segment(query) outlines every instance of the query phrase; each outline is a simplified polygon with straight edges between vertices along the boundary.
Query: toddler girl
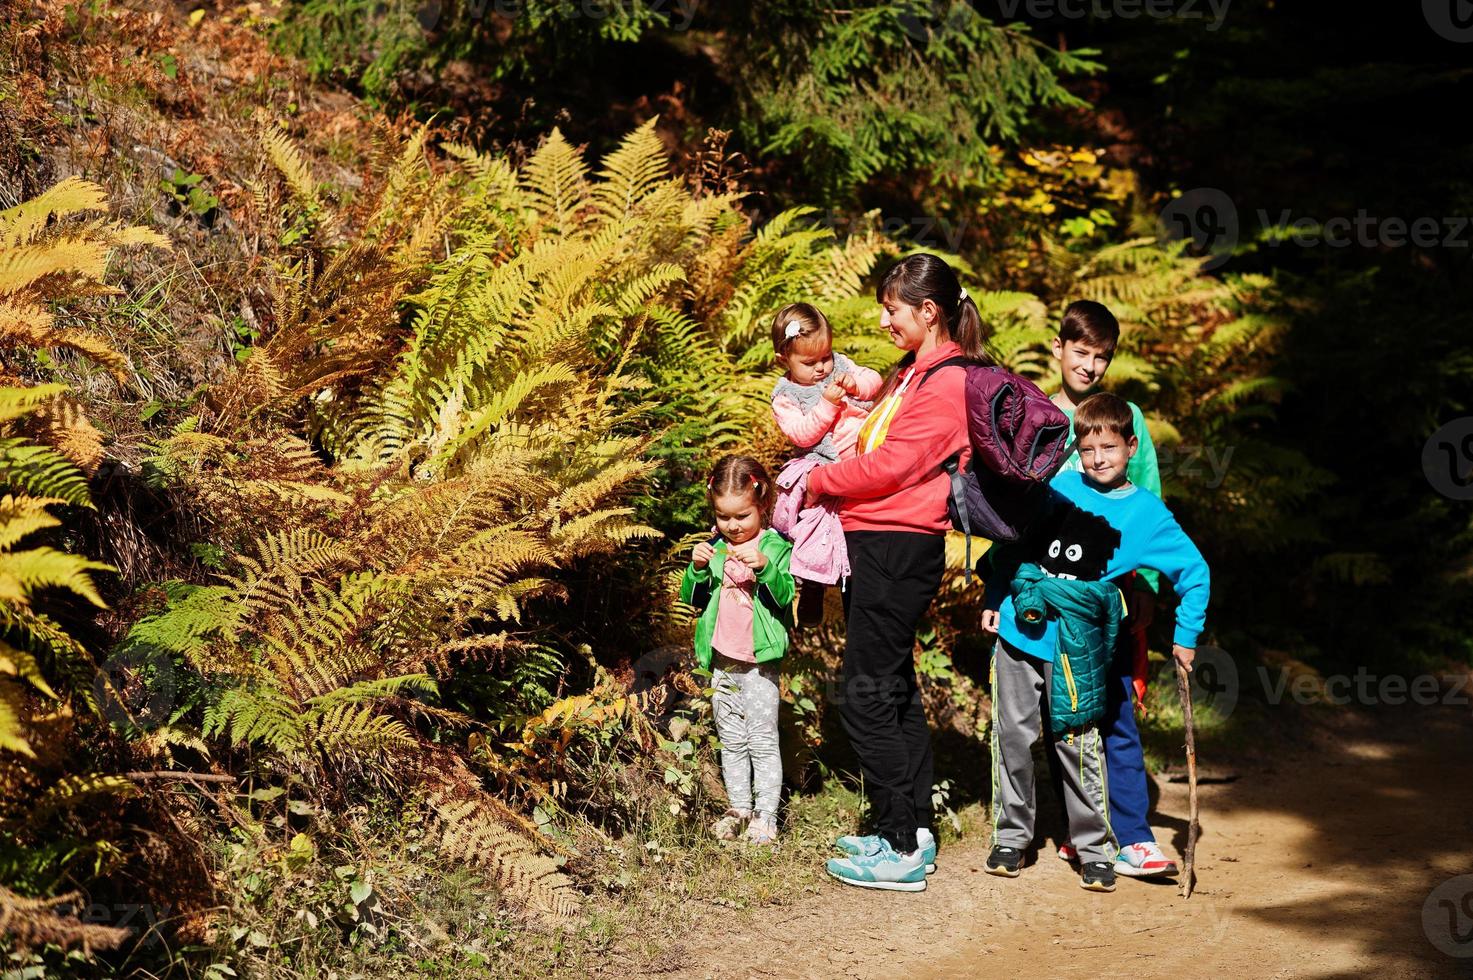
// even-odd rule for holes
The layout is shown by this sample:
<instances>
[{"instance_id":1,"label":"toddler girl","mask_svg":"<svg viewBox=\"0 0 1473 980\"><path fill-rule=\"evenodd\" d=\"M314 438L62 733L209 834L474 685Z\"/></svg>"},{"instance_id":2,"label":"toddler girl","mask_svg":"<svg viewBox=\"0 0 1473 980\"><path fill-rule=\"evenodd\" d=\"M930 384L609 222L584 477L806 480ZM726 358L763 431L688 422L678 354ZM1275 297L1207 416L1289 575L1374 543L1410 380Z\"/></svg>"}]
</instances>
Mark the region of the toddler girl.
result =
<instances>
[{"instance_id":1,"label":"toddler girl","mask_svg":"<svg viewBox=\"0 0 1473 980\"><path fill-rule=\"evenodd\" d=\"M772 338L777 361L785 372L773 388L772 407L778 426L792 443L820 462L834 462L854 456L858 432L868 414L871 402L883 386L883 379L876 371L857 365L844 355L833 351L832 329L824 315L810 303L794 303L779 311L772 324Z\"/></svg>"},{"instance_id":2,"label":"toddler girl","mask_svg":"<svg viewBox=\"0 0 1473 980\"><path fill-rule=\"evenodd\" d=\"M788 570L791 547L784 537L767 526L775 494L772 480L760 462L748 456L726 456L717 463L706 486L714 514L716 537L697 545L681 582L680 599L702 610L695 628L695 651L700 667L712 670L713 712L721 748L721 764L730 807L711 829L719 839L734 840L746 822L746 839L766 845L775 842L782 773L778 739L779 688L775 664L786 652L795 584Z\"/></svg>"},{"instance_id":3,"label":"toddler girl","mask_svg":"<svg viewBox=\"0 0 1473 980\"><path fill-rule=\"evenodd\" d=\"M787 463L777 479L781 494L774 517L774 527L794 540L793 575L802 583L798 621L810 626L823 620L823 586L837 583L849 574L847 550L835 506L830 503L805 510L803 504L807 472L818 465L853 458L861 426L868 416L871 402L885 384L882 376L833 351L831 327L821 311L807 302L785 306L773 320L772 338L777 361L785 372L773 388L772 407L778 426L794 445L807 453Z\"/></svg>"}]
</instances>

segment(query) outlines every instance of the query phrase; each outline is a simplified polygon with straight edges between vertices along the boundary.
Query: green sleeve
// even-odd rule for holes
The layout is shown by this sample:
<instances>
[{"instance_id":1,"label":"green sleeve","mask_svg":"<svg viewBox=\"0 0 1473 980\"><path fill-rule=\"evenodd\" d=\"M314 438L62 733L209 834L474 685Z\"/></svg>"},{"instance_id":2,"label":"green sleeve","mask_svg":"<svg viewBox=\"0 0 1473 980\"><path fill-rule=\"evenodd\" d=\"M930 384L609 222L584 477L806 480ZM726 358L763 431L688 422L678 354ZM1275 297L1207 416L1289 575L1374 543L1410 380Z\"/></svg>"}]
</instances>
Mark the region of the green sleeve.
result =
<instances>
[{"instance_id":1,"label":"green sleeve","mask_svg":"<svg viewBox=\"0 0 1473 980\"><path fill-rule=\"evenodd\" d=\"M679 598L681 602L688 604L695 604L695 592L698 586L708 584L713 580L709 567L699 569L692 563L687 566L681 581Z\"/></svg>"},{"instance_id":2,"label":"green sleeve","mask_svg":"<svg viewBox=\"0 0 1473 980\"><path fill-rule=\"evenodd\" d=\"M782 606L788 606L793 602L796 592L795 582L789 570L792 546L788 541L779 534L774 533L766 536L760 548L769 560L756 576L758 582L767 587L775 602Z\"/></svg>"},{"instance_id":3,"label":"green sleeve","mask_svg":"<svg viewBox=\"0 0 1473 980\"><path fill-rule=\"evenodd\" d=\"M1158 497L1163 497L1162 485L1156 450L1147 424L1141 409L1134 402L1130 402L1134 429L1139 442L1137 454L1131 459L1127 469L1127 477L1131 483L1149 490ZM1160 576L1158 572L1144 568L1139 570L1140 577L1151 592L1160 594Z\"/></svg>"},{"instance_id":4,"label":"green sleeve","mask_svg":"<svg viewBox=\"0 0 1473 980\"><path fill-rule=\"evenodd\" d=\"M1139 443L1136 455L1130 460L1127 470L1127 476L1131 483L1149 490L1158 497L1162 497L1162 486L1156 450L1143 414L1137 405L1131 401L1130 406L1133 418L1133 426Z\"/></svg>"}]
</instances>

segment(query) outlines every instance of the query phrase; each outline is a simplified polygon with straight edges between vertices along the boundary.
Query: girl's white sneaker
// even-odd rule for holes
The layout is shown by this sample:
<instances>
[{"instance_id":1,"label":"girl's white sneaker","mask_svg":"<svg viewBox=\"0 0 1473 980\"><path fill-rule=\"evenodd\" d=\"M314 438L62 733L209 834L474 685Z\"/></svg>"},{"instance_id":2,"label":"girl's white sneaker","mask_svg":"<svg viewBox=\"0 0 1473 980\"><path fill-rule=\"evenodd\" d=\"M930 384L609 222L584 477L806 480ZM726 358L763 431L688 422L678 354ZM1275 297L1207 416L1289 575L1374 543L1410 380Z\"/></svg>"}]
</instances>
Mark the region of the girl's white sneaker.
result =
<instances>
[{"instance_id":1,"label":"girl's white sneaker","mask_svg":"<svg viewBox=\"0 0 1473 980\"><path fill-rule=\"evenodd\" d=\"M748 824L746 832L746 838L748 842L761 845L769 845L776 842L778 832L775 816L758 813Z\"/></svg>"},{"instance_id":2,"label":"girl's white sneaker","mask_svg":"<svg viewBox=\"0 0 1473 980\"><path fill-rule=\"evenodd\" d=\"M735 840L741 833L743 824L749 820L750 816L748 812L735 809L728 809L725 814L712 825L711 832L717 839L728 841Z\"/></svg>"}]
</instances>

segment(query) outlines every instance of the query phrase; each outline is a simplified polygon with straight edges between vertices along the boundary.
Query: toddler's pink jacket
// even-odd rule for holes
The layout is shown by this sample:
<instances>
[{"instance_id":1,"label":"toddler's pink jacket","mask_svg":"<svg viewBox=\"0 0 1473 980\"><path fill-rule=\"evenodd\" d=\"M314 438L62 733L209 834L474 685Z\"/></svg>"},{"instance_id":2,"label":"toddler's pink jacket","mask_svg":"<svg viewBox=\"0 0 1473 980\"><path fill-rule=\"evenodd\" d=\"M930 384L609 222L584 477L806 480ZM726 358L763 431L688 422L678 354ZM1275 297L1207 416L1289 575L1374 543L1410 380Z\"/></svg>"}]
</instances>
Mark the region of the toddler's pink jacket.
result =
<instances>
[{"instance_id":1,"label":"toddler's pink jacket","mask_svg":"<svg viewBox=\"0 0 1473 980\"><path fill-rule=\"evenodd\" d=\"M838 500L828 497L812 507L803 507L808 472L816 466L854 457L859 429L868 416L870 404L883 387L883 378L876 372L853 363L849 358L836 352L833 378L846 373L857 382L857 393L836 404L821 396L831 379L802 387L783 377L775 385L772 402L774 416L785 435L806 454L787 462L777 480L779 492L772 525L792 540L791 572L796 578L824 584L840 583L850 572L847 548L838 512Z\"/></svg>"}]
</instances>

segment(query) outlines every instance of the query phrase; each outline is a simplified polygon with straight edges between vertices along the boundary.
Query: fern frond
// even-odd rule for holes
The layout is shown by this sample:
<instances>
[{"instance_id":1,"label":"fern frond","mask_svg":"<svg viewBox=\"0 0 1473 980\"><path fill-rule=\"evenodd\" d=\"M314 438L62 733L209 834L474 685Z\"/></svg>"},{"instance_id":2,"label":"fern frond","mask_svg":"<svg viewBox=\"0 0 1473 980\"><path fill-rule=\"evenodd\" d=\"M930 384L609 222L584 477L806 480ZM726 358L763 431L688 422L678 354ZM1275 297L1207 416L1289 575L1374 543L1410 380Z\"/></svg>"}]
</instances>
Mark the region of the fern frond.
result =
<instances>
[{"instance_id":1,"label":"fern frond","mask_svg":"<svg viewBox=\"0 0 1473 980\"><path fill-rule=\"evenodd\" d=\"M75 463L54 449L29 444L25 439L0 439L0 483L35 496L58 500L78 507L93 508L85 476Z\"/></svg>"},{"instance_id":2,"label":"fern frond","mask_svg":"<svg viewBox=\"0 0 1473 980\"><path fill-rule=\"evenodd\" d=\"M586 167L581 156L567 141L558 129L554 129L526 165L523 184L529 200L551 232L566 235L577 230L581 224L579 212L587 206Z\"/></svg>"},{"instance_id":3,"label":"fern frond","mask_svg":"<svg viewBox=\"0 0 1473 980\"><path fill-rule=\"evenodd\" d=\"M468 863L486 871L503 894L554 920L575 917L581 909L581 899L570 880L551 859L537 853L526 838L510 830L492 815L489 798L478 792L468 798L457 799L444 789L431 793L430 801L437 819L438 849L444 858L457 863Z\"/></svg>"},{"instance_id":4,"label":"fern frond","mask_svg":"<svg viewBox=\"0 0 1473 980\"><path fill-rule=\"evenodd\" d=\"M60 699L46 680L36 659L32 654L18 650L0 641L0 672L26 681L51 699Z\"/></svg>"},{"instance_id":5,"label":"fern frond","mask_svg":"<svg viewBox=\"0 0 1473 980\"><path fill-rule=\"evenodd\" d=\"M320 208L322 203L318 194L317 185L310 168L300 151L288 135L281 129L273 128L262 132L261 140L268 159L283 178L298 204L304 207Z\"/></svg>"},{"instance_id":6,"label":"fern frond","mask_svg":"<svg viewBox=\"0 0 1473 980\"><path fill-rule=\"evenodd\" d=\"M107 608L92 582L89 573L93 571L116 571L112 566L47 547L19 551L0 552L0 601L28 605L31 594L40 588L64 588L86 599L98 608Z\"/></svg>"},{"instance_id":7,"label":"fern frond","mask_svg":"<svg viewBox=\"0 0 1473 980\"><path fill-rule=\"evenodd\" d=\"M0 676L0 749L16 753L31 759L36 759L36 753L27 740L25 699L25 693L19 685Z\"/></svg>"},{"instance_id":8,"label":"fern frond","mask_svg":"<svg viewBox=\"0 0 1473 980\"><path fill-rule=\"evenodd\" d=\"M74 176L62 180L35 198L0 212L0 249L13 249L30 241L55 218L59 219L80 213L104 209L107 205L106 192L96 183Z\"/></svg>"},{"instance_id":9,"label":"fern frond","mask_svg":"<svg viewBox=\"0 0 1473 980\"><path fill-rule=\"evenodd\" d=\"M39 799L33 813L33 818L41 818L60 809L74 807L96 796L127 796L137 793L137 787L124 776L112 774L89 773L65 775L47 789Z\"/></svg>"},{"instance_id":10,"label":"fern frond","mask_svg":"<svg viewBox=\"0 0 1473 980\"><path fill-rule=\"evenodd\" d=\"M595 206L606 222L622 221L633 216L640 203L660 181L669 179L669 167L665 147L656 132L657 117L653 117L622 139L618 148L605 157L599 176L604 179L594 186L591 195Z\"/></svg>"},{"instance_id":11,"label":"fern frond","mask_svg":"<svg viewBox=\"0 0 1473 980\"><path fill-rule=\"evenodd\" d=\"M116 949L133 934L130 929L85 922L75 916L56 911L75 903L75 895L70 894L51 898L25 898L0 885L0 934L20 949L38 949L53 945L65 949L79 947L85 951Z\"/></svg>"}]
</instances>

